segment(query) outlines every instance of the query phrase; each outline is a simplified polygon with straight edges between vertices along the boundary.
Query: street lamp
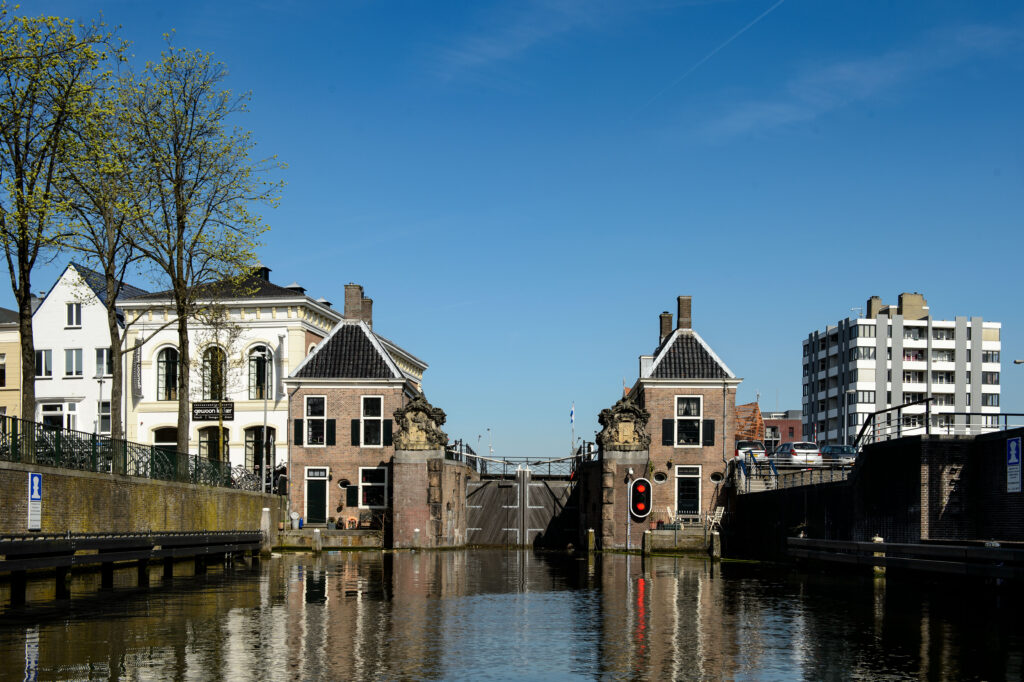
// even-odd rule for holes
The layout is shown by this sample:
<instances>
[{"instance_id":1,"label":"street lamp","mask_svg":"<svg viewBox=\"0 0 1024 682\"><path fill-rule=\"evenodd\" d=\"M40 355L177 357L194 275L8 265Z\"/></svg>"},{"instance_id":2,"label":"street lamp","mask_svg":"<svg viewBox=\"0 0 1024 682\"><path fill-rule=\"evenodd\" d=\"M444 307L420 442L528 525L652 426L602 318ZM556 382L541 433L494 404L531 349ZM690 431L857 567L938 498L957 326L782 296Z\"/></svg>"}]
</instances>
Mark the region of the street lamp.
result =
<instances>
[{"instance_id":1,"label":"street lamp","mask_svg":"<svg viewBox=\"0 0 1024 682\"><path fill-rule=\"evenodd\" d=\"M1024 364L1024 359L1015 359L1014 361L1013 359L1013 364L1019 365Z\"/></svg>"}]
</instances>

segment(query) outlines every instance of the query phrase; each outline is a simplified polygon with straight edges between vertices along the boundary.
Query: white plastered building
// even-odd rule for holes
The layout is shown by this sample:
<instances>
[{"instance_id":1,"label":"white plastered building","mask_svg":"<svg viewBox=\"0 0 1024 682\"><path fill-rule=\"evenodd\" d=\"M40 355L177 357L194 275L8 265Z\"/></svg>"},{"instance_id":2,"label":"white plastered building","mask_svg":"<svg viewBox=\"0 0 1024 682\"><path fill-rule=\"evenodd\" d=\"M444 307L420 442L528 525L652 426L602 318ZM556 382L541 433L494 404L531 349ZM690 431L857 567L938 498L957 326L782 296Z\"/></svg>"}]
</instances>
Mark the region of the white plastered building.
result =
<instances>
[{"instance_id":1,"label":"white plastered building","mask_svg":"<svg viewBox=\"0 0 1024 682\"><path fill-rule=\"evenodd\" d=\"M313 300L298 283L283 287L269 282L269 268L260 268L242 285L243 295L234 295L219 285L212 285L203 296L225 307L231 324L237 328L237 335L230 343L218 342L212 330L197 319L188 322L191 363L189 394L191 412L189 444L182 449L215 459L228 459L232 466L244 466L249 472L257 472L265 419L271 443L269 469L287 462L288 399L282 381L330 331L342 318L326 299ZM131 324L125 347L130 350L145 338L140 350L125 353L127 393L126 432L127 440L175 448L178 417L178 335L172 295L167 291L118 300ZM222 351L226 379L219 397L213 370ZM226 415L223 422L226 453L217 451L218 409Z\"/></svg>"},{"instance_id":2,"label":"white plastered building","mask_svg":"<svg viewBox=\"0 0 1024 682\"><path fill-rule=\"evenodd\" d=\"M110 433L110 404L112 372L107 314L104 302L106 294L104 275L76 263L69 263L50 290L40 300L33 313L33 339L35 347L35 414L23 417L52 426L103 435ZM137 296L147 294L144 290L123 284L123 296Z\"/></svg>"}]
</instances>

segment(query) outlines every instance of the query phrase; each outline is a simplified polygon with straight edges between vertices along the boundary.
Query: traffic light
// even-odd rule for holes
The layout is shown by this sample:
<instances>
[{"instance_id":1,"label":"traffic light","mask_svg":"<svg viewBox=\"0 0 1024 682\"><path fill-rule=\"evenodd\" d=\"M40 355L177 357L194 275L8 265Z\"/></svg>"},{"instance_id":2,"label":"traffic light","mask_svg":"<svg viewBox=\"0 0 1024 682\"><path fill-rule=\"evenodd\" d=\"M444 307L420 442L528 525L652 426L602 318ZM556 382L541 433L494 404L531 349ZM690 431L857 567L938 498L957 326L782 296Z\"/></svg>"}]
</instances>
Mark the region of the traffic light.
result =
<instances>
[{"instance_id":1,"label":"traffic light","mask_svg":"<svg viewBox=\"0 0 1024 682\"><path fill-rule=\"evenodd\" d=\"M630 484L629 505L631 514L638 518L645 518L650 514L652 506L652 494L650 482L646 479L642 478L637 478Z\"/></svg>"}]
</instances>

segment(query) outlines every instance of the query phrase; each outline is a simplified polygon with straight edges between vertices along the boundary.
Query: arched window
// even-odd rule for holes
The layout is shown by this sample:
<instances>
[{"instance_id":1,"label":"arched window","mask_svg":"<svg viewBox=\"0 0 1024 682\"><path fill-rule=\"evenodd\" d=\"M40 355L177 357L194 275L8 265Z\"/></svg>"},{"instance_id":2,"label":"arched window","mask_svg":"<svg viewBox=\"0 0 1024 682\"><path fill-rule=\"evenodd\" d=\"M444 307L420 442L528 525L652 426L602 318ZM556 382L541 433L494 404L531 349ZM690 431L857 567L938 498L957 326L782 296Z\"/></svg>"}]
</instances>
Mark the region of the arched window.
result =
<instances>
[{"instance_id":1,"label":"arched window","mask_svg":"<svg viewBox=\"0 0 1024 682\"><path fill-rule=\"evenodd\" d=\"M249 400L255 400L272 399L274 381L272 356L266 346L260 345L253 348L249 354Z\"/></svg>"},{"instance_id":2,"label":"arched window","mask_svg":"<svg viewBox=\"0 0 1024 682\"><path fill-rule=\"evenodd\" d=\"M211 460L222 461L227 461L229 452L229 429L223 428L223 444L222 449L218 450L217 445L217 434L219 429L216 425L199 429L199 452L200 456Z\"/></svg>"},{"instance_id":3,"label":"arched window","mask_svg":"<svg viewBox=\"0 0 1024 682\"><path fill-rule=\"evenodd\" d=\"M211 346L203 354L202 374L203 384L203 399L208 400L224 400L226 396L226 356L224 350L216 346Z\"/></svg>"},{"instance_id":4,"label":"arched window","mask_svg":"<svg viewBox=\"0 0 1024 682\"><path fill-rule=\"evenodd\" d=\"M245 438L246 468L256 474L259 470L260 452L262 451L264 442L262 437L263 427L258 426L245 429ZM272 472L275 465L275 445L276 435L274 427L267 427L268 439L266 445L267 457L265 458L266 472Z\"/></svg>"},{"instance_id":5,"label":"arched window","mask_svg":"<svg viewBox=\"0 0 1024 682\"><path fill-rule=\"evenodd\" d=\"M157 400L173 401L178 399L179 354L176 348L165 348L159 352L157 360Z\"/></svg>"}]
</instances>

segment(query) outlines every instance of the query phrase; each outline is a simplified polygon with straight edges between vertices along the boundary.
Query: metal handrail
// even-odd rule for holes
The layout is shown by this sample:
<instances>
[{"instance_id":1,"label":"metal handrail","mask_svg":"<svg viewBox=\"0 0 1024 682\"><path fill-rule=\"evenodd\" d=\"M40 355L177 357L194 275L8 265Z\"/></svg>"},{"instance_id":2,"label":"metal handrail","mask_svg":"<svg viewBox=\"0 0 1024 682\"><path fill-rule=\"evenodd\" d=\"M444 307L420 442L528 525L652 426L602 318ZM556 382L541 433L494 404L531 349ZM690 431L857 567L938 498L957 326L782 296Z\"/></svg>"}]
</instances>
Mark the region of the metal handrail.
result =
<instances>
[{"instance_id":1,"label":"metal handrail","mask_svg":"<svg viewBox=\"0 0 1024 682\"><path fill-rule=\"evenodd\" d=\"M259 490L259 481L248 475L248 471L241 467L232 467L229 461L212 460L198 455L167 448L47 425L10 416L1 416L0 421L0 460L41 465L103 474L120 475L248 490Z\"/></svg>"}]
</instances>

